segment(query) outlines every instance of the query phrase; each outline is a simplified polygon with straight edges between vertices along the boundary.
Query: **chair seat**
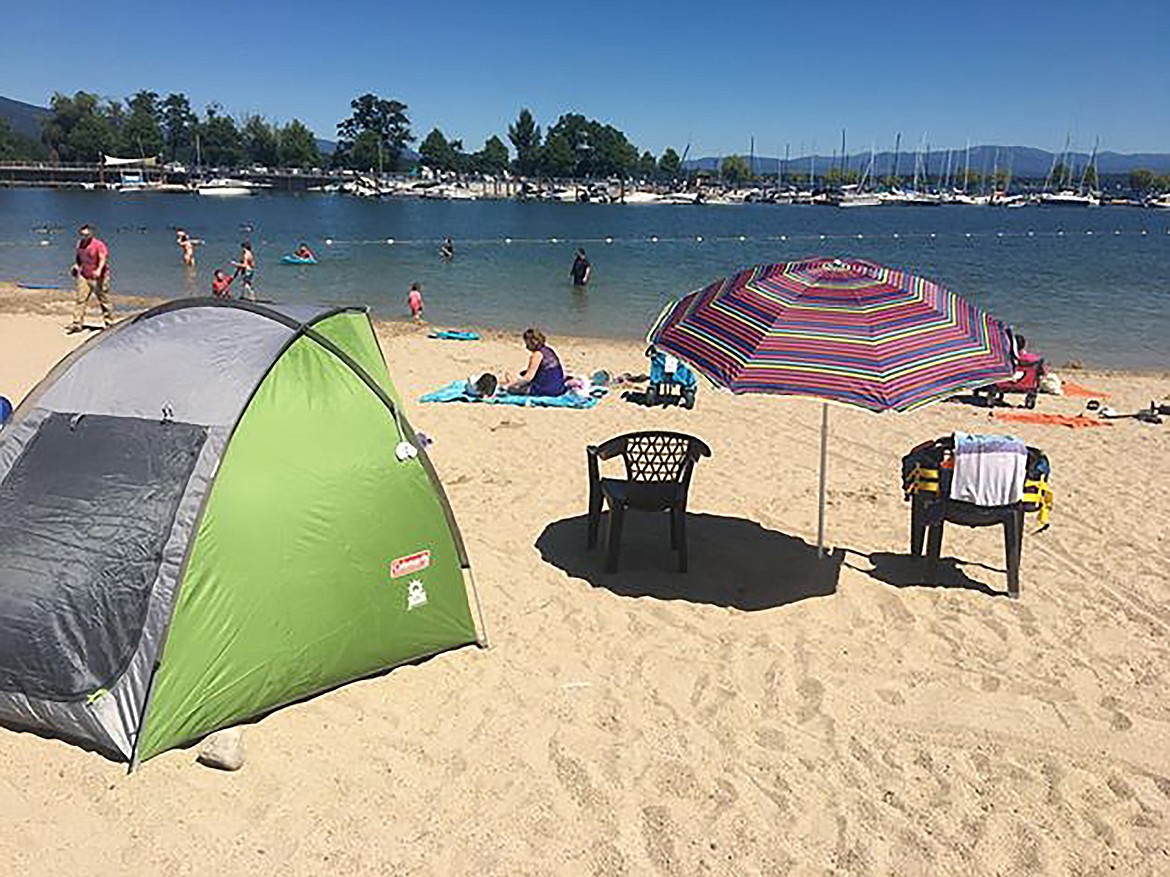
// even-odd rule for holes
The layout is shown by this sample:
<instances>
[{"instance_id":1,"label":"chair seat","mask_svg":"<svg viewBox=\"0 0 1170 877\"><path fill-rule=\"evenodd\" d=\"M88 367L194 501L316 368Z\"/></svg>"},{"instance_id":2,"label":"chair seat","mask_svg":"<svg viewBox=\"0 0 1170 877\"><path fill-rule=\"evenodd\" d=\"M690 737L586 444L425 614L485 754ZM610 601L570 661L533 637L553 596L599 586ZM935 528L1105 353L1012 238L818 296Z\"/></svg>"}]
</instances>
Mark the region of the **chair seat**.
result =
<instances>
[{"instance_id":1,"label":"chair seat","mask_svg":"<svg viewBox=\"0 0 1170 877\"><path fill-rule=\"evenodd\" d=\"M972 527L980 527L1001 524L1005 518L1014 514L1022 507L1019 503L1000 506L981 506L971 503L947 498L928 504L926 514L928 524L935 520L940 519L963 526Z\"/></svg>"},{"instance_id":2,"label":"chair seat","mask_svg":"<svg viewBox=\"0 0 1170 877\"><path fill-rule=\"evenodd\" d=\"M685 486L677 482L634 482L618 479L601 478L600 489L611 505L622 505L629 508L644 511L661 511L666 510L683 499L686 491Z\"/></svg>"}]
</instances>

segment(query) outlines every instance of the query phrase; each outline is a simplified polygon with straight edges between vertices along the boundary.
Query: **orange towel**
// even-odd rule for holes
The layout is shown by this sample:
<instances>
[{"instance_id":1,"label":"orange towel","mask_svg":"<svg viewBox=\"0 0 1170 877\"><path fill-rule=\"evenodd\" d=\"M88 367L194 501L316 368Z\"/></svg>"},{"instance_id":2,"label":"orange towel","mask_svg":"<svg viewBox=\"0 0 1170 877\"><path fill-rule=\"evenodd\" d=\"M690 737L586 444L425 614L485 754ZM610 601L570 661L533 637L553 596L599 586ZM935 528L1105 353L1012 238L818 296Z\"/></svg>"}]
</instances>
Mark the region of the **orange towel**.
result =
<instances>
[{"instance_id":1,"label":"orange towel","mask_svg":"<svg viewBox=\"0 0 1170 877\"><path fill-rule=\"evenodd\" d=\"M1109 398L1110 394L1105 392L1086 387L1067 380L1062 380L1062 391L1064 396L1091 398Z\"/></svg>"},{"instance_id":2,"label":"orange towel","mask_svg":"<svg viewBox=\"0 0 1170 877\"><path fill-rule=\"evenodd\" d=\"M1112 426L1112 422L1080 415L1073 416L1029 411L1005 411L997 410L992 413L995 418L1014 422L1042 425L1064 426L1070 428L1083 428Z\"/></svg>"}]
</instances>

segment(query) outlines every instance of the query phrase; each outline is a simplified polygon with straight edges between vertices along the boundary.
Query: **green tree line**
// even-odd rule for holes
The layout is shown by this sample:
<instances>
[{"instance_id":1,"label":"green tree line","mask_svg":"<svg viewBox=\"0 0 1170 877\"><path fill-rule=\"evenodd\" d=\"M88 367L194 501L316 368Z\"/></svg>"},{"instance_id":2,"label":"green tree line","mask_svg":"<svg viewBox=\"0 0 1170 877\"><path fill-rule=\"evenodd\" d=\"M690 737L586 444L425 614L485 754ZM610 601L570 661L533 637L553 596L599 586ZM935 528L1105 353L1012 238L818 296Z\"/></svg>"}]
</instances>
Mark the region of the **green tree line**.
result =
<instances>
[{"instance_id":1,"label":"green tree line","mask_svg":"<svg viewBox=\"0 0 1170 877\"><path fill-rule=\"evenodd\" d=\"M254 165L307 168L328 166L365 171L392 171L404 168L403 156L415 141L407 104L366 92L350 102L350 115L337 124L337 148L331 157L322 157L313 134L299 119L280 125L255 114L236 119L213 102L199 114L184 93L161 94L143 90L123 100L107 99L82 90L72 95L54 93L38 140L18 134L0 119L0 159L80 163L98 163L105 154L136 158L161 157L164 161L224 167ZM680 155L669 147L659 156L637 149L624 132L612 125L574 113L565 113L544 131L525 107L503 135L491 135L477 151L466 150L463 141L435 127L422 141L418 148L419 162L439 172L501 174L512 170L524 177L577 178L622 176L659 180L677 179L682 172Z\"/></svg>"}]
</instances>

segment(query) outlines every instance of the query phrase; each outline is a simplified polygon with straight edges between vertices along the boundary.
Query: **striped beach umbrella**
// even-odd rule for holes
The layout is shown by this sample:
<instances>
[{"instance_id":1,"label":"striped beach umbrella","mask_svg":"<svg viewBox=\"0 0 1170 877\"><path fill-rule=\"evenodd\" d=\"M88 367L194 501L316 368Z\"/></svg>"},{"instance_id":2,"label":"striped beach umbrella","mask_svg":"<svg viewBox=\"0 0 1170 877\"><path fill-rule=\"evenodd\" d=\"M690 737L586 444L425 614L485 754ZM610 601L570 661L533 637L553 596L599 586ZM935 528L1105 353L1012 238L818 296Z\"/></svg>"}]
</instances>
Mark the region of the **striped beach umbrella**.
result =
<instances>
[{"instance_id":1,"label":"striped beach umbrella","mask_svg":"<svg viewBox=\"0 0 1170 877\"><path fill-rule=\"evenodd\" d=\"M1012 376L1011 338L1006 326L942 285L907 272L861 260L814 258L801 261L752 267L667 304L648 335L650 343L679 358L717 385L738 393L801 395L862 407L872 411L905 411ZM821 480L818 549L823 549L825 470L828 408L822 414Z\"/></svg>"}]
</instances>

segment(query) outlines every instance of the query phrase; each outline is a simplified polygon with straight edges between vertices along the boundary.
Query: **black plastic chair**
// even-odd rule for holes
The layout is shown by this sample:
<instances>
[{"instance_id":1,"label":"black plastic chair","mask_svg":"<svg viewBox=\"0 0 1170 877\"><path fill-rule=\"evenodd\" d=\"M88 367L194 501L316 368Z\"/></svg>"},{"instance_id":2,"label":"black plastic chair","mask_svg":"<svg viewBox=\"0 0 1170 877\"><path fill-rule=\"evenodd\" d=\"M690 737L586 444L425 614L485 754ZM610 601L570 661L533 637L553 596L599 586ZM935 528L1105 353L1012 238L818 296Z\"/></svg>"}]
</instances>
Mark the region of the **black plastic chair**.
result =
<instances>
[{"instance_id":1,"label":"black plastic chair","mask_svg":"<svg viewBox=\"0 0 1170 877\"><path fill-rule=\"evenodd\" d=\"M1004 531L1007 578L1009 597L1018 598L1020 589L1020 575L1025 509L1022 502L1004 506L985 507L944 498L929 498L921 494L913 496L911 510L911 554L922 557L924 540L926 544L926 579L931 582L937 581L945 523L952 523L968 527L1003 526Z\"/></svg>"},{"instance_id":2,"label":"black plastic chair","mask_svg":"<svg viewBox=\"0 0 1170 877\"><path fill-rule=\"evenodd\" d=\"M651 512L670 512L671 547L678 552L679 572L687 572L686 511L688 490L694 465L699 458L712 456L710 448L698 438L684 434L664 431L649 431L623 435L609 440L601 445L586 447L589 472L588 548L596 548L603 504L609 503L610 517L606 572L616 572L625 512L629 509ZM601 477L600 462L619 456L623 458L627 476L625 480Z\"/></svg>"},{"instance_id":3,"label":"black plastic chair","mask_svg":"<svg viewBox=\"0 0 1170 877\"><path fill-rule=\"evenodd\" d=\"M921 558L925 545L926 560L925 579L931 582L937 581L945 523L951 523L968 527L1002 526L1004 531L1006 568L1009 596L1019 597L1020 585L1020 571L1025 513L1039 511L1039 505L1025 501L1003 506L982 506L950 499L949 493L953 471L942 461L953 449L953 436L945 436L937 440L920 445L903 458L903 487L911 504L910 537L910 554ZM1046 460L1039 449L1029 448L1029 477L1033 477L1033 461Z\"/></svg>"}]
</instances>

